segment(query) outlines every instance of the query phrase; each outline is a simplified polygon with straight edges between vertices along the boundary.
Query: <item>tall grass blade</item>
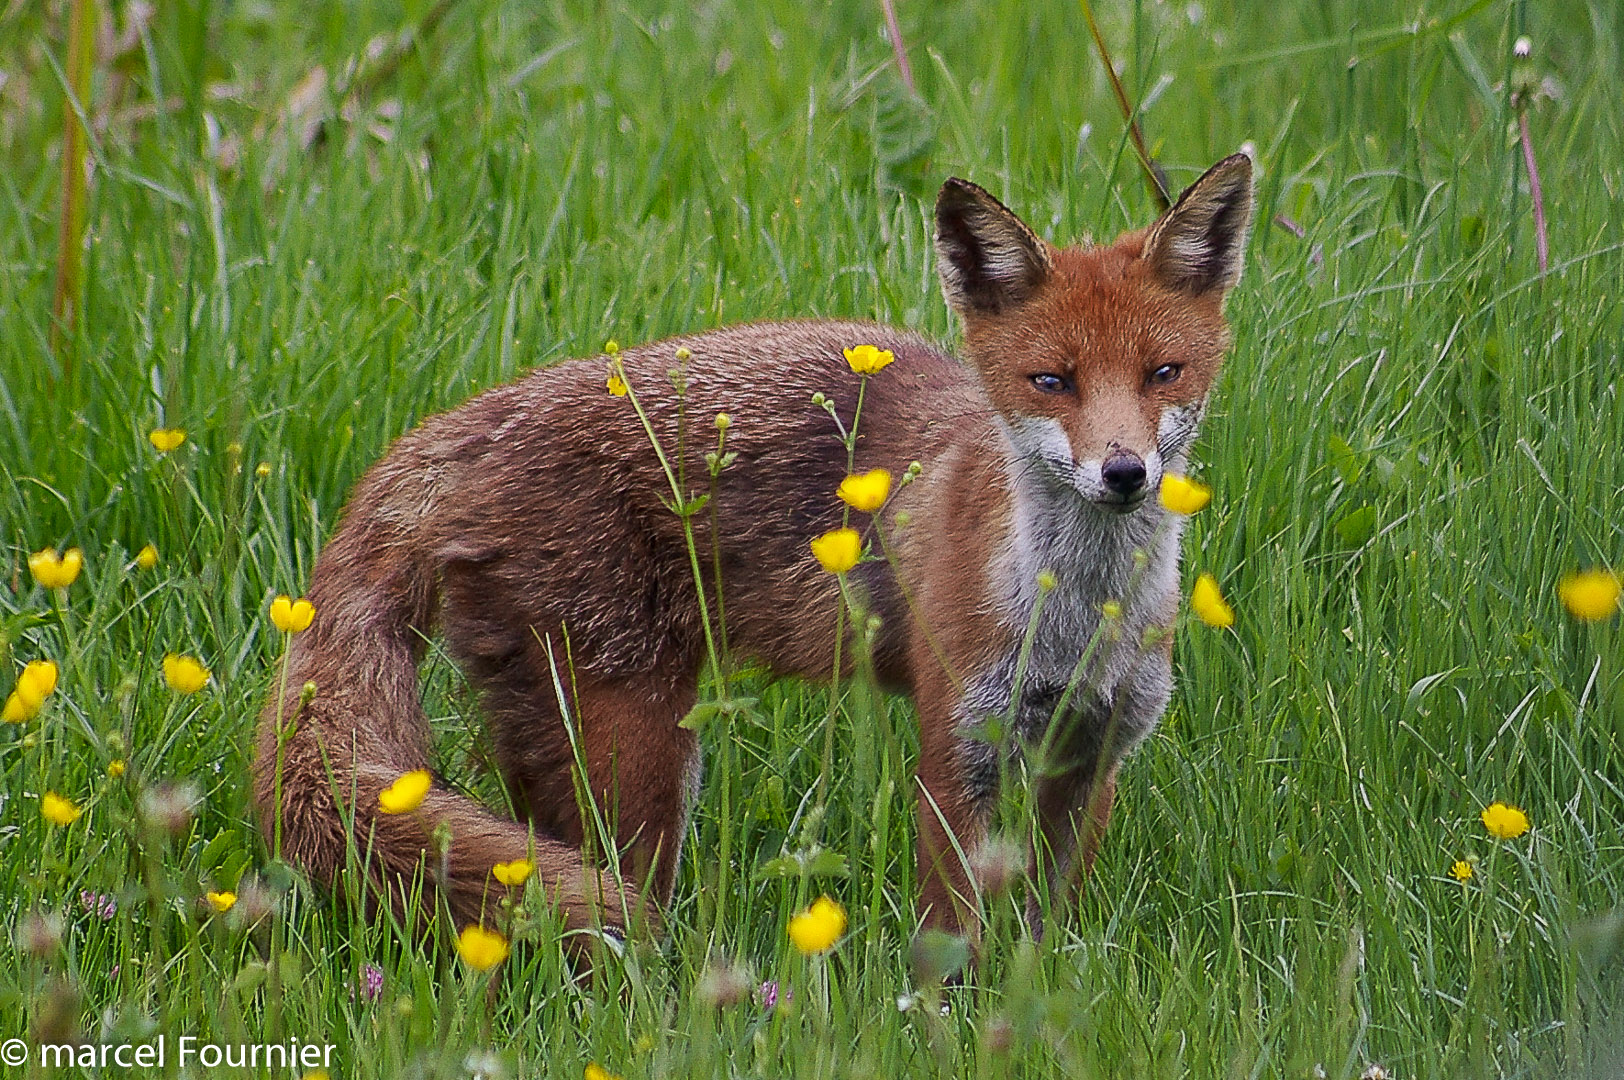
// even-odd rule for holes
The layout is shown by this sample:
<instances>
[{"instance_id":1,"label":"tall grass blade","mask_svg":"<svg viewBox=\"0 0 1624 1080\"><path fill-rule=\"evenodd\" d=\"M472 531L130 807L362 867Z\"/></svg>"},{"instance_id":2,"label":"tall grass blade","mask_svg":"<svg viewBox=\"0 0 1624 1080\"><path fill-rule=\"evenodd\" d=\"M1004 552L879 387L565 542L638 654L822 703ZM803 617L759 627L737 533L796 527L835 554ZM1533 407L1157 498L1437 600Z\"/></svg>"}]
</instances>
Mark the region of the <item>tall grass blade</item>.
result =
<instances>
[{"instance_id":1,"label":"tall grass blade","mask_svg":"<svg viewBox=\"0 0 1624 1080\"><path fill-rule=\"evenodd\" d=\"M64 102L64 132L62 148L62 176L57 263L52 305L51 348L59 363L60 377L65 380L71 374L72 344L78 318L87 194L87 135L82 118L88 107L91 85L92 51L94 36L94 11L89 0L72 0L69 10L66 71L68 87Z\"/></svg>"},{"instance_id":2,"label":"tall grass blade","mask_svg":"<svg viewBox=\"0 0 1624 1080\"><path fill-rule=\"evenodd\" d=\"M1165 210L1172 206L1167 177L1158 162L1150 155L1137 120L1136 111L1115 71L1111 57L1088 0L1079 0L1103 66L1128 129L1137 156L1144 170L1153 195L1160 209Z\"/></svg>"},{"instance_id":3,"label":"tall grass blade","mask_svg":"<svg viewBox=\"0 0 1624 1080\"><path fill-rule=\"evenodd\" d=\"M911 69L894 6L893 0L881 0L888 34L902 80L910 95L916 98L920 97Z\"/></svg>"}]
</instances>

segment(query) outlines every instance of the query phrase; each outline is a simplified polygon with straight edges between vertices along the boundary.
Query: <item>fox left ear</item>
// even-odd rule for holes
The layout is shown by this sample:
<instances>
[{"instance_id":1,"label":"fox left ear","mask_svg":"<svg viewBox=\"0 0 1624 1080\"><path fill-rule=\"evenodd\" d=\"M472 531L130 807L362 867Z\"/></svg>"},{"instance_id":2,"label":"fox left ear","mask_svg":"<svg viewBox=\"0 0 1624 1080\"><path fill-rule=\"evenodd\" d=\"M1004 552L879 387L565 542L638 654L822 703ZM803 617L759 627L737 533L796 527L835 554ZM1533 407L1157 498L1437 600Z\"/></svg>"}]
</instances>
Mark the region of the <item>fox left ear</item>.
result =
<instances>
[{"instance_id":1,"label":"fox left ear","mask_svg":"<svg viewBox=\"0 0 1624 1080\"><path fill-rule=\"evenodd\" d=\"M946 301L962 316L992 314L1024 304L1049 276L1051 263L1047 245L1009 209L981 187L959 178L949 178L940 191L935 207L938 273Z\"/></svg>"},{"instance_id":2,"label":"fox left ear","mask_svg":"<svg viewBox=\"0 0 1624 1080\"><path fill-rule=\"evenodd\" d=\"M1214 291L1225 292L1236 284L1242 271L1246 241L1253 216L1252 163L1248 155L1237 153L1218 162L1181 194L1176 202L1152 228L1145 242L1143 254L1157 278L1170 289L1191 295L1202 295Z\"/></svg>"}]
</instances>

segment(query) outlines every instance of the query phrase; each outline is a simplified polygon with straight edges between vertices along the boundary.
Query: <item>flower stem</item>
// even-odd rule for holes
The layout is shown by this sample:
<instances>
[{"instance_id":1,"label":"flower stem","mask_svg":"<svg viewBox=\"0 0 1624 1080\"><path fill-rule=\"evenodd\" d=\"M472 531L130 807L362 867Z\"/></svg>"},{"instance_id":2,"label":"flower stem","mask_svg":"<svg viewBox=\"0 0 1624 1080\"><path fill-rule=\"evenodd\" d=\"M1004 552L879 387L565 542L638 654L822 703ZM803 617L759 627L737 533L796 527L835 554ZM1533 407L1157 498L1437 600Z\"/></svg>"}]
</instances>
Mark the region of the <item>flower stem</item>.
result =
<instances>
[{"instance_id":1,"label":"flower stem","mask_svg":"<svg viewBox=\"0 0 1624 1080\"><path fill-rule=\"evenodd\" d=\"M688 502L683 492L679 478L663 448L647 414L625 374L624 365L617 359L615 364L627 386L627 398L633 407L655 452L672 493L673 505L681 520L685 541L700 607L701 624L706 643L712 683L725 701L727 691L712 623L690 514L686 513ZM679 447L681 443L681 435L679 430Z\"/></svg>"},{"instance_id":2,"label":"flower stem","mask_svg":"<svg viewBox=\"0 0 1624 1080\"><path fill-rule=\"evenodd\" d=\"M849 602L846 589L846 573L837 575L840 593L833 653L833 666L829 691L829 704L825 722L825 735L819 780L820 790L819 807L826 805L831 784L830 774L834 745L834 735L840 692L840 679L842 671L842 647L844 642L846 609Z\"/></svg>"},{"instance_id":3,"label":"flower stem","mask_svg":"<svg viewBox=\"0 0 1624 1080\"><path fill-rule=\"evenodd\" d=\"M276 755L273 790L273 861L281 861L283 827L282 814L282 792L286 745L291 736L292 725L287 721L285 713L286 692L289 676L291 641L292 634L283 632L284 647L278 689L276 711Z\"/></svg>"}]
</instances>

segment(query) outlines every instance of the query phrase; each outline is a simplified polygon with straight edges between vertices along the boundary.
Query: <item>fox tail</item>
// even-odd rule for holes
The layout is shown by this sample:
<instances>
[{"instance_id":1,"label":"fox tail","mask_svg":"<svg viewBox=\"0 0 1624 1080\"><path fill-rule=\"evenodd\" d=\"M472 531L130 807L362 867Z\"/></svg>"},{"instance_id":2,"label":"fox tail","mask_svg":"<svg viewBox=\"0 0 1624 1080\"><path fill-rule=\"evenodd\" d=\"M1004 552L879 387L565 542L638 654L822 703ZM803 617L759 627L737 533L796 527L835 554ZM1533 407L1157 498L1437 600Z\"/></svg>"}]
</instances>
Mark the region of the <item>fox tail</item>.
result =
<instances>
[{"instance_id":1,"label":"fox tail","mask_svg":"<svg viewBox=\"0 0 1624 1080\"><path fill-rule=\"evenodd\" d=\"M294 635L286 658L285 695L274 692L259 721L254 779L254 800L266 837L281 856L334 889L357 888L384 899L405 921L425 881L439 887L458 926L480 921L508 890L491 876L494 864L527 858L536 866L533 882L547 889L571 928L599 925L621 930L634 915L647 915L631 886L584 864L579 850L496 814L434 781L420 807L391 814L381 810L379 795L404 773L428 768L431 731L418 697L418 666L437 608L437 566L421 541L434 502L432 470L416 469L409 455L393 454L364 478L338 531L317 560L308 595L317 612L307 631Z\"/></svg>"}]
</instances>

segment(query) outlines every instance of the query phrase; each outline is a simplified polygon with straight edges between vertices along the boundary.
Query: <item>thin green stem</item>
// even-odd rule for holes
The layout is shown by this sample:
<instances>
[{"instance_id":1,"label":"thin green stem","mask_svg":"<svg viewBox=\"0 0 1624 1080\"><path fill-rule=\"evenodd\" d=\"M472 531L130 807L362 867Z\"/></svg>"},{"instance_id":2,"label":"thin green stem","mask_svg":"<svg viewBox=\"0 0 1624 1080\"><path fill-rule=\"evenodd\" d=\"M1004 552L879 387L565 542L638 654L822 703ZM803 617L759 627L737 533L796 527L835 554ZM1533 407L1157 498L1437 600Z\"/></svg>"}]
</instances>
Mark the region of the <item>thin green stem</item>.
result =
<instances>
[{"instance_id":1,"label":"thin green stem","mask_svg":"<svg viewBox=\"0 0 1624 1080\"><path fill-rule=\"evenodd\" d=\"M273 786L273 861L281 861L283 830L282 812L283 808L282 796L286 746L292 734L293 722L288 721L285 714L286 693L289 677L291 643L292 635L286 632L282 633L284 645L276 704L276 756Z\"/></svg>"},{"instance_id":2,"label":"thin green stem","mask_svg":"<svg viewBox=\"0 0 1624 1080\"><path fill-rule=\"evenodd\" d=\"M831 785L830 771L833 755L836 718L840 696L846 611L849 603L846 574L841 572L837 577L841 601L837 608L836 632L833 647L833 667L830 683L828 708L825 721L824 745L820 769L820 787L819 806L826 806Z\"/></svg>"},{"instance_id":3,"label":"thin green stem","mask_svg":"<svg viewBox=\"0 0 1624 1080\"><path fill-rule=\"evenodd\" d=\"M681 519L686 548L699 602L702 629L706 644L711 679L714 688L725 700L727 692L715 634L713 630L703 577L691 520L690 503L682 491L681 481L665 452L650 420L626 374L624 365L617 357L611 363L626 384L626 398L632 405L655 452L672 493L674 511Z\"/></svg>"}]
</instances>

